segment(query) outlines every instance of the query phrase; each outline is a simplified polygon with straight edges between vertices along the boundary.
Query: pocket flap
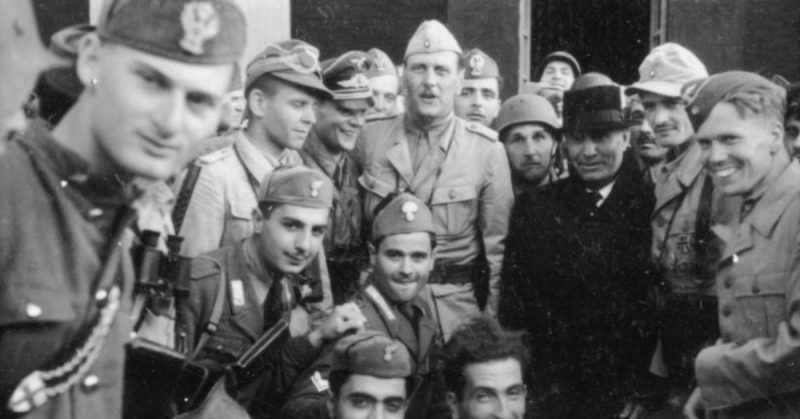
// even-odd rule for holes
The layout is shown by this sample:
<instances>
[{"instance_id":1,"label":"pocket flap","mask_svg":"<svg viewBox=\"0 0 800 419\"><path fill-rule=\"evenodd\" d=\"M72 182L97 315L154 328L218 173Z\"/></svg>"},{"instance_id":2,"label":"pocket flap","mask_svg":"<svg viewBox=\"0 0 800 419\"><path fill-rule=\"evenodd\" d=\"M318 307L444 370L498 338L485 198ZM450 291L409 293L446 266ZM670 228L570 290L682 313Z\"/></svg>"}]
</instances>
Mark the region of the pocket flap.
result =
<instances>
[{"instance_id":1,"label":"pocket flap","mask_svg":"<svg viewBox=\"0 0 800 419\"><path fill-rule=\"evenodd\" d=\"M394 191L394 189L391 184L375 177L365 172L358 179L359 184L364 188L369 191L377 195L382 198L388 195Z\"/></svg>"},{"instance_id":2,"label":"pocket flap","mask_svg":"<svg viewBox=\"0 0 800 419\"><path fill-rule=\"evenodd\" d=\"M735 297L757 297L763 295L782 295L787 292L786 288L789 274L786 272L779 272L775 273L761 274L755 276L752 280L744 280L744 278L735 281L734 290Z\"/></svg>"},{"instance_id":3,"label":"pocket flap","mask_svg":"<svg viewBox=\"0 0 800 419\"><path fill-rule=\"evenodd\" d=\"M74 321L77 315L70 298L65 298L65 292L52 289L37 289L30 287L11 286L2 291L2 297L0 297L0 326L4 326L16 324L50 322L67 322Z\"/></svg>"},{"instance_id":4,"label":"pocket flap","mask_svg":"<svg viewBox=\"0 0 800 419\"><path fill-rule=\"evenodd\" d=\"M230 205L231 217L239 219L248 220L252 219L253 215L254 207L252 202L247 200L231 200Z\"/></svg>"},{"instance_id":5,"label":"pocket flap","mask_svg":"<svg viewBox=\"0 0 800 419\"><path fill-rule=\"evenodd\" d=\"M459 186L438 188L434 191L431 203L432 205L466 201L472 200L477 198L477 194L473 186L468 185L466 186Z\"/></svg>"}]
</instances>

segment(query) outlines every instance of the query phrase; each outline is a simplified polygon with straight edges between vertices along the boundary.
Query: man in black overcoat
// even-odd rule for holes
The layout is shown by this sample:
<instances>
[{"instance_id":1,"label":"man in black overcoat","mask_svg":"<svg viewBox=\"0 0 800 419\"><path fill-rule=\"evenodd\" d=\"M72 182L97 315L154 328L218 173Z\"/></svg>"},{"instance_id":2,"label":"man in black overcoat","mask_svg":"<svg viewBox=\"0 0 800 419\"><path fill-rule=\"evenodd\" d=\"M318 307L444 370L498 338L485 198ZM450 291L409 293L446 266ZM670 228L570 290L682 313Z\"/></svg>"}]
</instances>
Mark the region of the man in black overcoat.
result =
<instances>
[{"instance_id":1,"label":"man in black overcoat","mask_svg":"<svg viewBox=\"0 0 800 419\"><path fill-rule=\"evenodd\" d=\"M655 344L647 296L652 284L652 271L649 260L650 231L649 218L654 204L652 192L644 183L629 148L629 131L622 112L619 86L603 85L569 91L565 93L564 122L565 150L571 162L571 176L542 188L522 195L516 203L507 240L501 286L499 318L504 327L528 330L533 357L532 373L529 382L534 411L547 418L586 418L639 417L643 410L641 402L648 391L646 379Z\"/></svg>"}]
</instances>

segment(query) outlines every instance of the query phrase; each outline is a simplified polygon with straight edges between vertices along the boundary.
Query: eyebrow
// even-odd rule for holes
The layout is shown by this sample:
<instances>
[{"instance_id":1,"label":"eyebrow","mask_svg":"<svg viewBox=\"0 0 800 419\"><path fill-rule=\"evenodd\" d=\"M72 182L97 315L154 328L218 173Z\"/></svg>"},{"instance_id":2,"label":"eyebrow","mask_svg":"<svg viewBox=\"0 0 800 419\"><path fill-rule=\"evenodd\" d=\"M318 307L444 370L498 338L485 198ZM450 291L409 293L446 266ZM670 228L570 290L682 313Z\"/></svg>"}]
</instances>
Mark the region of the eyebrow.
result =
<instances>
[{"instance_id":1,"label":"eyebrow","mask_svg":"<svg viewBox=\"0 0 800 419\"><path fill-rule=\"evenodd\" d=\"M349 394L347 397L348 399L361 398L367 399L373 403L377 402L377 399L373 396L367 393L357 392L356 392Z\"/></svg>"}]
</instances>

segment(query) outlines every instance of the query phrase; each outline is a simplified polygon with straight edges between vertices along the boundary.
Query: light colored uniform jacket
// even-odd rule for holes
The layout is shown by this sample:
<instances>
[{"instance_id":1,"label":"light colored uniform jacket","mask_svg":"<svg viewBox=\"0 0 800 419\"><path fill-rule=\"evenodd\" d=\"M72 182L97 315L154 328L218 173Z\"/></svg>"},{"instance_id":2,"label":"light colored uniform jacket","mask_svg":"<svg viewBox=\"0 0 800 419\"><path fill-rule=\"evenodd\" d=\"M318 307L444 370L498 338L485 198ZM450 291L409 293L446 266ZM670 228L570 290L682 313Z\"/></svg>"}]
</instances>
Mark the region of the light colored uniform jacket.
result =
<instances>
[{"instance_id":1,"label":"light colored uniform jacket","mask_svg":"<svg viewBox=\"0 0 800 419\"><path fill-rule=\"evenodd\" d=\"M451 115L444 125L431 134L432 157L423 161L417 171L413 171L408 140L420 136L420 129L413 126L405 114L368 123L361 133L355 154L363 169L359 182L366 191L363 204L366 222L371 222L374 208L390 192L406 190L414 194L429 205L433 214L437 237L436 266L463 265L477 262L484 254L490 271L487 311L494 316L499 292L499 280L509 219L514 197L506 153L495 132L479 124L466 121ZM480 314L472 283L458 284L430 284L429 305L438 322L446 340L455 328L470 316Z\"/></svg>"},{"instance_id":2,"label":"light colored uniform jacket","mask_svg":"<svg viewBox=\"0 0 800 419\"><path fill-rule=\"evenodd\" d=\"M737 225L725 227L718 226L713 229L724 242L725 246L717 277L721 339L716 345L705 349L698 355L695 366L698 385L702 391L704 407L711 411L711 417L753 418L800 418L800 181L800 164L793 162L767 190L749 214Z\"/></svg>"}]
</instances>

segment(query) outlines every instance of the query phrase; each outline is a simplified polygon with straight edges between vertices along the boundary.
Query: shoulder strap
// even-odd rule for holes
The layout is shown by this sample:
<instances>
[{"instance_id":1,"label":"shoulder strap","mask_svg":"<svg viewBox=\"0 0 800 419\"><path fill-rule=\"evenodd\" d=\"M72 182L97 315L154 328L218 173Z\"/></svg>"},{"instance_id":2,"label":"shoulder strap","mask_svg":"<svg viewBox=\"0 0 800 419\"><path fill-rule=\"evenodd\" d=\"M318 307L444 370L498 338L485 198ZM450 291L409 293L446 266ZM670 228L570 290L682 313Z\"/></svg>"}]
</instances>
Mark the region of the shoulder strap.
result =
<instances>
[{"instance_id":1,"label":"shoulder strap","mask_svg":"<svg viewBox=\"0 0 800 419\"><path fill-rule=\"evenodd\" d=\"M180 233L181 226L186 214L191 198L202 168L202 166L195 161L189 165L186 176L181 186L181 188L176 198L172 213L172 218L174 229L176 234Z\"/></svg>"},{"instance_id":2,"label":"shoulder strap","mask_svg":"<svg viewBox=\"0 0 800 419\"><path fill-rule=\"evenodd\" d=\"M217 265L220 272L218 285L214 303L210 316L206 324L200 337L196 343L194 351L192 352L191 359L195 359L199 353L208 341L216 332L218 328L218 323L221 317L227 293L227 282L225 270L221 263L217 260L209 256L201 256L196 257L208 260Z\"/></svg>"}]
</instances>

